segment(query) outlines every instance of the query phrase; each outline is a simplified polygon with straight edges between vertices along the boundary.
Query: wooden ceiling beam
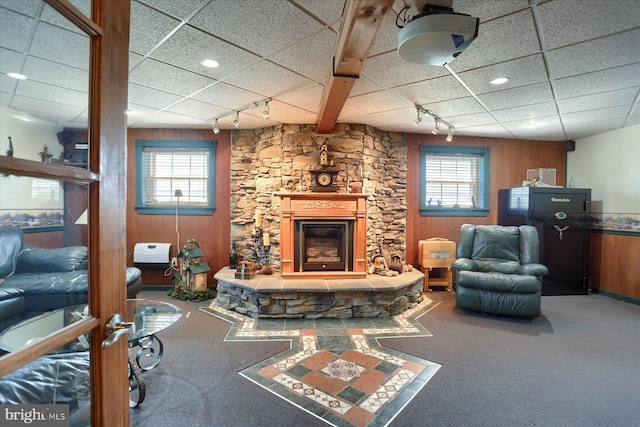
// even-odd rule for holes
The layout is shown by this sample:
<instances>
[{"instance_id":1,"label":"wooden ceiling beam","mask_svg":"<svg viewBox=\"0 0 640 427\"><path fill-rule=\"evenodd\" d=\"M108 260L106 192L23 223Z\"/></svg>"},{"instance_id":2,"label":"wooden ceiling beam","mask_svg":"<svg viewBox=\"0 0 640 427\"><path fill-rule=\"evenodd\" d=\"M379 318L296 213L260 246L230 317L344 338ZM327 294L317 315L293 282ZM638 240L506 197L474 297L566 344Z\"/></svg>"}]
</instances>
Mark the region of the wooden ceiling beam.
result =
<instances>
[{"instance_id":1,"label":"wooden ceiling beam","mask_svg":"<svg viewBox=\"0 0 640 427\"><path fill-rule=\"evenodd\" d=\"M336 52L333 59L332 73L328 80L323 93L317 126L317 133L331 133L353 86L359 75L370 50L373 45L385 18L392 11L393 0L347 0L343 13Z\"/></svg>"}]
</instances>

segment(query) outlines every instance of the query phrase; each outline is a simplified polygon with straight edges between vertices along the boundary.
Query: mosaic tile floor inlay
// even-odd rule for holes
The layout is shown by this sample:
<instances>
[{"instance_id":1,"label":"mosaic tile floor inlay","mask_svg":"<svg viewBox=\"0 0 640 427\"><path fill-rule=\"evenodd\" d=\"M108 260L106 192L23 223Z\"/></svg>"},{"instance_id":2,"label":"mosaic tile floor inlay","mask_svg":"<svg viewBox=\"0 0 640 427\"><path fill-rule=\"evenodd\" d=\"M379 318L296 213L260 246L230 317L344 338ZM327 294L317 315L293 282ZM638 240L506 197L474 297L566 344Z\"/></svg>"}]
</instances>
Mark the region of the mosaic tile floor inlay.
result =
<instances>
[{"instance_id":1,"label":"mosaic tile floor inlay","mask_svg":"<svg viewBox=\"0 0 640 427\"><path fill-rule=\"evenodd\" d=\"M232 325L224 341L257 340L288 340L291 344L290 349L240 372L244 377L331 425L338 427L378 427L388 425L393 419L427 383L440 367L438 364L384 347L379 344L377 338L388 337L427 337L432 335L416 320L439 303L425 295L424 301L412 309L391 318L341 319L254 319L220 308L212 302L202 307L202 311L227 321Z\"/></svg>"}]
</instances>

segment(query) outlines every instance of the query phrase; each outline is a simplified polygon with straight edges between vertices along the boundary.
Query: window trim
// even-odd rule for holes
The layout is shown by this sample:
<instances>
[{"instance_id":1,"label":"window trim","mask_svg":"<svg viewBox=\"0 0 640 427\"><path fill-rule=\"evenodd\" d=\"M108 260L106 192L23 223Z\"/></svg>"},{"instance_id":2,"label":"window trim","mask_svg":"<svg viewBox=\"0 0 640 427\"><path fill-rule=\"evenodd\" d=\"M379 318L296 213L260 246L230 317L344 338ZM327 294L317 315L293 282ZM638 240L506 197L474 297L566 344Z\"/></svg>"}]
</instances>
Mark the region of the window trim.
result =
<instances>
[{"instance_id":1,"label":"window trim","mask_svg":"<svg viewBox=\"0 0 640 427\"><path fill-rule=\"evenodd\" d=\"M421 216L447 216L470 217L488 216L490 199L489 195L490 191L490 185L489 181L490 175L490 151L489 147L473 147L434 145L420 144L420 165L419 188L420 192L419 203ZM483 175L482 201L485 208L455 208L427 207L426 196L426 157L431 154L438 155L449 155L453 154L474 155L479 155L482 157Z\"/></svg>"},{"instance_id":2,"label":"window trim","mask_svg":"<svg viewBox=\"0 0 640 427\"><path fill-rule=\"evenodd\" d=\"M134 207L138 214L147 215L175 215L177 203L171 205L159 206L145 206L143 200L143 152L144 148L149 147L180 148L208 148L209 152L209 178L208 182L209 202L207 206L196 206L180 205L179 210L179 215L212 215L216 208L216 155L217 141L213 140L148 140L136 139L136 198Z\"/></svg>"}]
</instances>

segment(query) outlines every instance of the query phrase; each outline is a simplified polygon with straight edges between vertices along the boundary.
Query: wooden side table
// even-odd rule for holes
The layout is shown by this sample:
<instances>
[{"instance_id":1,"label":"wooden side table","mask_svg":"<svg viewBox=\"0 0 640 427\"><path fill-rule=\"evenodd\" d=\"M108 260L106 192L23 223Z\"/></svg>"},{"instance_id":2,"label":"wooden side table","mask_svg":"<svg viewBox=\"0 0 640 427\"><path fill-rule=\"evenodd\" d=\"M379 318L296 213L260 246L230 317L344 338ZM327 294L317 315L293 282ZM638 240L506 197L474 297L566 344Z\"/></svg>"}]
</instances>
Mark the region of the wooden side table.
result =
<instances>
[{"instance_id":1,"label":"wooden side table","mask_svg":"<svg viewBox=\"0 0 640 427\"><path fill-rule=\"evenodd\" d=\"M456 243L443 238L432 238L419 241L418 256L418 262L424 275L423 292L431 292L430 286L444 286L447 292L452 292L452 265L455 258L456 248ZM430 277L433 272L435 277Z\"/></svg>"}]
</instances>

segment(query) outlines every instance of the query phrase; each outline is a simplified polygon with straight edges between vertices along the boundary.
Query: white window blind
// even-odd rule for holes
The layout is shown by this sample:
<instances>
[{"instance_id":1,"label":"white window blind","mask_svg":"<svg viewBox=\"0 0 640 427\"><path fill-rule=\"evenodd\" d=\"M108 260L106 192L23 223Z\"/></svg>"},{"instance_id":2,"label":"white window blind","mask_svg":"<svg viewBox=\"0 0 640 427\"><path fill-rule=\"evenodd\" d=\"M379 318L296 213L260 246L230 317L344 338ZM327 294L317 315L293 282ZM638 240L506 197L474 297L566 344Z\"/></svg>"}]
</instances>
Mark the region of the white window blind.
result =
<instances>
[{"instance_id":1,"label":"white window blind","mask_svg":"<svg viewBox=\"0 0 640 427\"><path fill-rule=\"evenodd\" d=\"M178 202L175 193L177 189L183 193L179 201L180 205L193 206L208 205L210 196L208 192L209 168L209 148L190 148L144 147L143 152L143 160L145 172L143 186L144 202L145 206L174 205Z\"/></svg>"},{"instance_id":2,"label":"white window blind","mask_svg":"<svg viewBox=\"0 0 640 427\"><path fill-rule=\"evenodd\" d=\"M445 155L431 154L426 156L426 200L428 206L440 206L444 208L477 208L482 201L479 193L484 186L482 181L484 175L481 171L482 163L482 156L469 154L461 155Z\"/></svg>"}]
</instances>

